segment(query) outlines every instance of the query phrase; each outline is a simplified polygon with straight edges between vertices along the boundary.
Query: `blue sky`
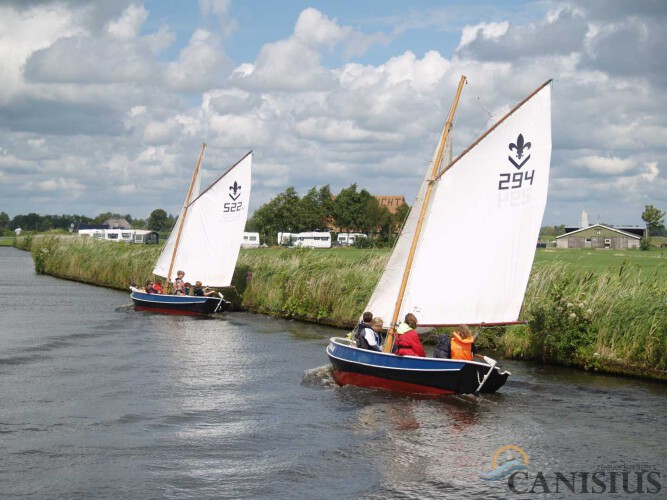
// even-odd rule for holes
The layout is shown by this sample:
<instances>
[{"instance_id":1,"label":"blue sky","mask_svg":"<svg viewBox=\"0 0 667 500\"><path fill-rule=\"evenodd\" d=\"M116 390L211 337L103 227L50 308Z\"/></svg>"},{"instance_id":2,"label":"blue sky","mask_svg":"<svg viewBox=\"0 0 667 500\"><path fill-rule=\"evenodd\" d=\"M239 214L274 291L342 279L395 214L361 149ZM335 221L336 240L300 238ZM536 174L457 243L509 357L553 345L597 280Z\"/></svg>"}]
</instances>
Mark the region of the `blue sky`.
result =
<instances>
[{"instance_id":1,"label":"blue sky","mask_svg":"<svg viewBox=\"0 0 667 500\"><path fill-rule=\"evenodd\" d=\"M549 200L543 224L576 224L583 209L593 222L641 226L641 212L648 203L667 211L667 120L660 104L666 101L667 74L662 38L667 26L667 3L657 0L611 2L603 0L525 1L438 1L118 0L113 2L81 0L0 0L0 197L0 210L12 216L25 213L94 215L110 211L145 218L157 207L176 214L203 141L209 144L204 160L206 182L251 149L255 152L252 203L254 209L292 185L301 193L328 183L334 193L354 182L374 194L403 195L411 203L462 74L468 77L454 125L455 155L507 110L544 81L553 77L553 150Z\"/></svg>"}]
</instances>

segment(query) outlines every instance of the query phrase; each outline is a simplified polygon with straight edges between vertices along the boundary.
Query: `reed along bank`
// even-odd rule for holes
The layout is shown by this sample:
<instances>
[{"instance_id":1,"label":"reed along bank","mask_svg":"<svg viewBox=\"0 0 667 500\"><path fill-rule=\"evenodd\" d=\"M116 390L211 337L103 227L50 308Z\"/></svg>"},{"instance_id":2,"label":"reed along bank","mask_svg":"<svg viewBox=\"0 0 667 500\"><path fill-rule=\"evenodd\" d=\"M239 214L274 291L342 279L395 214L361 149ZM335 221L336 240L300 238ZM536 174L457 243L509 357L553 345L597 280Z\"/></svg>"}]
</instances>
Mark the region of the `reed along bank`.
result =
<instances>
[{"instance_id":1,"label":"reed along bank","mask_svg":"<svg viewBox=\"0 0 667 500\"><path fill-rule=\"evenodd\" d=\"M667 381L667 253L659 250L646 252L626 251L549 250L537 253L520 317L527 325L482 330L477 341L480 348L501 350L507 358L528 360L589 370ZM233 281L237 293L224 295L238 308L275 316L315 322L346 328L355 323L362 313L389 255L388 250L342 248L326 250L269 248L241 250ZM156 246L126 244L63 236L17 237L15 247L31 251L36 272L85 283L125 290L133 283L141 285L150 277L161 248ZM435 333L426 338L427 343L435 337ZM456 286L444 282L441 286Z\"/></svg>"}]
</instances>

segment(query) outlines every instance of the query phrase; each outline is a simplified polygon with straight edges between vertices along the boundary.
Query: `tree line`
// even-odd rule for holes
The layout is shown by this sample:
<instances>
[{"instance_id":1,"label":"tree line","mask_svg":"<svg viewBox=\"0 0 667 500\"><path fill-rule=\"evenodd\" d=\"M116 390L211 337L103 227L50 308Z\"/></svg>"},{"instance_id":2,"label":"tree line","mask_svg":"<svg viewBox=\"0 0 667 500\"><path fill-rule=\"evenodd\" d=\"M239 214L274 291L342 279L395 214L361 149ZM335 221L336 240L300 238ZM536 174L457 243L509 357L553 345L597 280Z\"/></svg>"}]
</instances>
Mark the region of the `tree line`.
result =
<instances>
[{"instance_id":1,"label":"tree line","mask_svg":"<svg viewBox=\"0 0 667 500\"><path fill-rule=\"evenodd\" d=\"M134 218L129 214L122 215L117 213L106 212L93 217L82 215L40 215L36 213L30 213L26 215L18 215L11 219L5 211L0 212L0 235L12 235L15 229L20 228L26 231L42 232L52 230L64 230L68 231L72 228L78 228L81 224L94 225L100 225L109 219L125 219L134 229L148 229L160 232L169 231L175 223L176 217L169 215L162 209L155 209L147 219Z\"/></svg>"},{"instance_id":2,"label":"tree line","mask_svg":"<svg viewBox=\"0 0 667 500\"><path fill-rule=\"evenodd\" d=\"M358 232L365 233L372 237L377 244L391 244L409 211L408 205L401 205L393 214L365 189L359 189L355 182L334 197L328 184L320 188L313 187L303 197L299 196L294 187L290 187L257 209L249 219L246 226L246 230L260 233L260 240L270 245L276 242L277 233L282 232L298 233L298 232L334 229L339 232Z\"/></svg>"},{"instance_id":3,"label":"tree line","mask_svg":"<svg viewBox=\"0 0 667 500\"><path fill-rule=\"evenodd\" d=\"M246 230L260 233L261 241L274 244L278 232L297 232L323 230L334 227L341 232L362 232L374 236L379 244L391 243L396 233L400 228L410 208L404 204L393 214L364 189L359 190L356 183L341 190L337 196L332 195L329 184L318 189L313 187L303 197L299 197L294 187L290 187L256 210L246 223ZM162 209L154 209L146 220L135 218L128 214L124 215L108 212L92 217L81 215L42 215L31 213L10 218L6 212L0 212L0 236L11 235L16 228L40 232L57 229L68 230L81 224L102 224L110 218L124 219L136 229L147 229L164 233L170 231L177 218ZM641 218L646 223L646 231L640 247L649 249L651 236L667 236L667 230L664 224L665 212L647 204ZM542 226L540 235L545 236L558 236L565 233L565 225Z\"/></svg>"}]
</instances>

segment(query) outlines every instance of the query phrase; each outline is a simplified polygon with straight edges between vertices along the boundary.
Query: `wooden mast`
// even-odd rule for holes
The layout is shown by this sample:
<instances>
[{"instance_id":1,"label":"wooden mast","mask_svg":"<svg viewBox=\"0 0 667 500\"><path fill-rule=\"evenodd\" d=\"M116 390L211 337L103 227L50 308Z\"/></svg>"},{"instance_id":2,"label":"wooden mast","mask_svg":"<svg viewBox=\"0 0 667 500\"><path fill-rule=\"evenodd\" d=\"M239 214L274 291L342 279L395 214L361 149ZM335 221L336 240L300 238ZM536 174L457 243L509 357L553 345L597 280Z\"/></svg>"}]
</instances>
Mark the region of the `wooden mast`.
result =
<instances>
[{"instance_id":1,"label":"wooden mast","mask_svg":"<svg viewBox=\"0 0 667 500\"><path fill-rule=\"evenodd\" d=\"M398 317L404 296L410 272L426 211L430 198L433 187L433 183L441 163L444 149L458 103L466 77L462 76L447 120L443 128L440 144L432 166L431 172L422 206L406 264L395 307L384 347L384 352L391 352Z\"/></svg>"},{"instance_id":2,"label":"wooden mast","mask_svg":"<svg viewBox=\"0 0 667 500\"><path fill-rule=\"evenodd\" d=\"M190 202L190 200L198 174L203 157L204 151L206 147L206 143L203 143L202 147L195 170L193 174L189 190L186 198L185 205L178 230L177 236L175 242L174 247L165 285L163 288L163 294L167 294L168 292L171 276L173 269L174 263L178 248L181 234L186 217Z\"/></svg>"}]
</instances>

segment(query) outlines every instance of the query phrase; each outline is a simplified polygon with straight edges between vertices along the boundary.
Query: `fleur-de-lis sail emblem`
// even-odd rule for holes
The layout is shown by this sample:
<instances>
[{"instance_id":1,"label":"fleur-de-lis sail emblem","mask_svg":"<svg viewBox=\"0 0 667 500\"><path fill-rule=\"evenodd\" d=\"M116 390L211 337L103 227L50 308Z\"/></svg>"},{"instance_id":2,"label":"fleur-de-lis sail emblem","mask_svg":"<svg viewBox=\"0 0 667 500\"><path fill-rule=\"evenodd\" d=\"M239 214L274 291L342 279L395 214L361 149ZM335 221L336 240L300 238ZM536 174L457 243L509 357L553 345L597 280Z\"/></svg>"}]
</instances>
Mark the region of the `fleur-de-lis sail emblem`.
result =
<instances>
[{"instance_id":1,"label":"fleur-de-lis sail emblem","mask_svg":"<svg viewBox=\"0 0 667 500\"><path fill-rule=\"evenodd\" d=\"M229 186L229 190L233 192L229 194L229 195L231 199L235 201L240 197L241 193L241 185L238 184L237 181L234 181L233 185Z\"/></svg>"},{"instance_id":2,"label":"fleur-de-lis sail emblem","mask_svg":"<svg viewBox=\"0 0 667 500\"><path fill-rule=\"evenodd\" d=\"M519 133L516 143L510 143L509 146L510 151L516 150L516 157L520 164L511 157L513 156L508 156L508 160L512 163L517 170L520 170L526 162L530 159L530 154L522 161L520 161L524 155L526 151L531 148L531 142L525 142L523 135Z\"/></svg>"},{"instance_id":3,"label":"fleur-de-lis sail emblem","mask_svg":"<svg viewBox=\"0 0 667 500\"><path fill-rule=\"evenodd\" d=\"M531 148L531 142L524 142L524 137L520 133L517 139L516 144L512 143L509 146L510 151L516 150L516 157L520 160L524 154L524 150L527 150Z\"/></svg>"}]
</instances>

